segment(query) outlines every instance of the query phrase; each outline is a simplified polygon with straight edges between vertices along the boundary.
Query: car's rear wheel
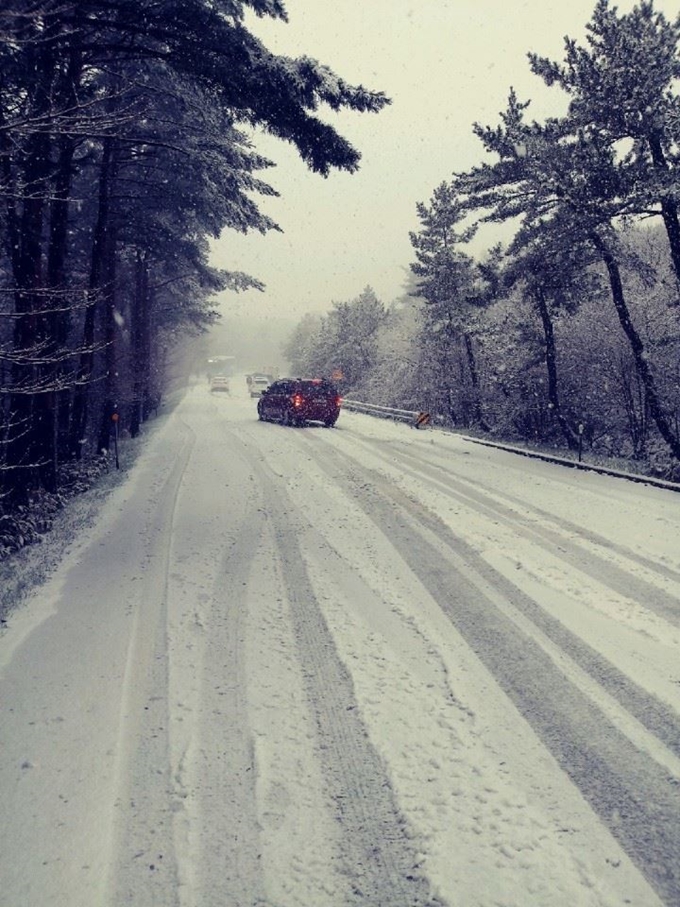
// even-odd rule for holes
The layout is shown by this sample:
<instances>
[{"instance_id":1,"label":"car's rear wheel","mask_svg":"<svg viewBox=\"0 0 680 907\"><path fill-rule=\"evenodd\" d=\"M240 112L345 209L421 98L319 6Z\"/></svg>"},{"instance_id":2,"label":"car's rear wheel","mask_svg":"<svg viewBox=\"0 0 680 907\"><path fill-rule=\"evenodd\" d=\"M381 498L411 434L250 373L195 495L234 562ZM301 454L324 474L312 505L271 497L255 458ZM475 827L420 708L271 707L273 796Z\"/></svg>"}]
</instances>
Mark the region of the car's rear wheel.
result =
<instances>
[{"instance_id":1,"label":"car's rear wheel","mask_svg":"<svg viewBox=\"0 0 680 907\"><path fill-rule=\"evenodd\" d=\"M325 427L330 428L332 428L335 424L336 423L336 419L328 419L324 421L324 423Z\"/></svg>"}]
</instances>

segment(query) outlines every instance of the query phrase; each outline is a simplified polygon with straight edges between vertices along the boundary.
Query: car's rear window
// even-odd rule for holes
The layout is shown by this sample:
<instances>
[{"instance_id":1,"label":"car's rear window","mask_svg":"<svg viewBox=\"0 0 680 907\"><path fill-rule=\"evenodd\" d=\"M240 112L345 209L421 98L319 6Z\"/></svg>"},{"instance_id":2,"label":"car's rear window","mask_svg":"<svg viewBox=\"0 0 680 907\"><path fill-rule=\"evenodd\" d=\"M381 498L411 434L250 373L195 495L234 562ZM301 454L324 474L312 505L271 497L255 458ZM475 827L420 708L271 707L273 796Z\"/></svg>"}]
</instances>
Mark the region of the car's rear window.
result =
<instances>
[{"instance_id":1,"label":"car's rear window","mask_svg":"<svg viewBox=\"0 0 680 907\"><path fill-rule=\"evenodd\" d=\"M334 386L326 382L302 381L300 384L300 392L310 397L320 396L321 397L326 397L337 396L337 391Z\"/></svg>"}]
</instances>

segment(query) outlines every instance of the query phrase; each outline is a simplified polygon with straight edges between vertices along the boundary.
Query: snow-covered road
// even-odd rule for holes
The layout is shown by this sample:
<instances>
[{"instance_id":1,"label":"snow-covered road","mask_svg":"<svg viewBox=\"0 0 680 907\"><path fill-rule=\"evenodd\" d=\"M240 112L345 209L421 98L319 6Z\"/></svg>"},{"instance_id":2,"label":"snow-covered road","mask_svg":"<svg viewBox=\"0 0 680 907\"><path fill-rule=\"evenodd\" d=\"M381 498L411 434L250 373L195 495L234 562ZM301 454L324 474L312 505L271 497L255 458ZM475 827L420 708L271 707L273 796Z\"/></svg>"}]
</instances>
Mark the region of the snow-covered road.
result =
<instances>
[{"instance_id":1,"label":"snow-covered road","mask_svg":"<svg viewBox=\"0 0 680 907\"><path fill-rule=\"evenodd\" d=\"M213 395L199 382L154 431L132 477L108 498L95 529L76 539L58 572L12 617L0 643L0 793L4 810L0 846L1 907L415 907L655 907L680 905L680 494L529 460L433 431L418 431L344 411L335 429L292 429L258 422L243 382L235 380L231 396Z\"/></svg>"}]
</instances>

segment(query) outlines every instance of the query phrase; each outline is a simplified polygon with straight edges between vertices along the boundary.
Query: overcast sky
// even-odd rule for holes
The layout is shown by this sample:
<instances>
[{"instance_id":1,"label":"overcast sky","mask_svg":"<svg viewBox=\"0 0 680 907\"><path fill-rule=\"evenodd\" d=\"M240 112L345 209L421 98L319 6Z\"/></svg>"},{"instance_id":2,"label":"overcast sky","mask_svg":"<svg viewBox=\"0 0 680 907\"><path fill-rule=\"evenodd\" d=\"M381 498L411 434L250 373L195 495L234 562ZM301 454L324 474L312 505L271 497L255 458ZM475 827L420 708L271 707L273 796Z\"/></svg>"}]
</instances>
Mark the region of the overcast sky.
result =
<instances>
[{"instance_id":1,"label":"overcast sky","mask_svg":"<svg viewBox=\"0 0 680 907\"><path fill-rule=\"evenodd\" d=\"M353 299L369 284L386 305L401 295L412 255L408 231L419 229L416 202L428 202L436 185L482 160L481 144L471 131L474 121L495 126L511 86L532 103L529 114L538 119L565 110L564 95L557 89L548 89L529 70L526 54L531 51L562 60L564 35L582 40L596 0L314 0L286 0L290 23L254 19L249 25L271 51L292 56L309 55L332 67L345 81L384 91L393 102L379 114L330 113L325 117L362 152L362 161L357 174L333 173L326 179L308 171L291 146L258 133L255 138L257 149L278 164L264 175L282 197L262 200L260 206L285 232L247 235L226 231L214 247L214 265L255 275L267 284L266 293L225 294L221 307L225 315L245 313L264 317L329 311L333 302ZM680 10L679 0L657 0L655 7L673 19ZM632 0L618 2L621 13L633 8Z\"/></svg>"}]
</instances>

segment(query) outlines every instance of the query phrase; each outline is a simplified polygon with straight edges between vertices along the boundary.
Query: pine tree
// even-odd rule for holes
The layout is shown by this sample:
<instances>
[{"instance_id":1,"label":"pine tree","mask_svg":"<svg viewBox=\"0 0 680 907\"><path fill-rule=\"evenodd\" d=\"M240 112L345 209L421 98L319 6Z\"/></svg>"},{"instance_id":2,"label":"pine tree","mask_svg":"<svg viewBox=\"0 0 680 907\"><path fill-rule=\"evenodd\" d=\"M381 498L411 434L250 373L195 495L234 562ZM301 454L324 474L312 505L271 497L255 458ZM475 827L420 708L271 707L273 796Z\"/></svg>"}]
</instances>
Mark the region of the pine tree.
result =
<instances>
[{"instance_id":1,"label":"pine tree","mask_svg":"<svg viewBox=\"0 0 680 907\"><path fill-rule=\"evenodd\" d=\"M207 265L206 239L228 229L265 231L276 226L261 215L251 196L274 191L256 175L270 163L253 150L247 131L257 126L294 145L309 167L324 176L333 168L357 170L360 153L317 114L320 107L378 112L388 101L382 93L350 85L316 60L275 56L244 26L244 9L285 20L285 7L279 0L160 0L63 0L7 0L0 12L0 218L6 270L0 313L11 320L13 331L3 330L6 391L3 413L4 461L0 461L1 492L16 502L25 500L32 485L55 490L59 458L72 455L98 434L97 448L107 443L107 419L123 385L136 387L132 396L150 394L149 363L132 376L120 375L122 344L119 320L127 313L137 351L147 356L154 346L151 334L176 319L199 325L211 317L206 298L218 287L248 285L245 275L216 275ZM195 291L193 304L181 304L181 283ZM102 377L94 400L90 382Z\"/></svg>"},{"instance_id":2,"label":"pine tree","mask_svg":"<svg viewBox=\"0 0 680 907\"><path fill-rule=\"evenodd\" d=\"M511 91L507 110L502 117L502 125L492 128L474 127L487 151L497 155L498 163L483 165L458 178L458 189L467 193L469 205L488 210L481 220L502 221L514 217L522 219L509 252L516 254L547 238L552 249L578 254L584 266L597 261L605 267L615 310L634 357L637 369L644 386L652 416L659 432L676 458L680 459L680 441L661 398L653 368L648 359L641 335L633 323L625 294L618 255L619 243L613 220L624 210L629 181L625 163L618 161L612 145L592 135L585 135L569 117L541 124L524 122L525 107Z\"/></svg>"},{"instance_id":3,"label":"pine tree","mask_svg":"<svg viewBox=\"0 0 680 907\"><path fill-rule=\"evenodd\" d=\"M473 339L477 314L488 300L488 286L483 279L483 275L471 256L461 251L460 246L468 242L474 234L476 228L461 226L469 212L458 196L456 188L450 184L442 183L435 189L429 207L419 202L417 210L422 230L409 234L417 259L410 267L417 279L415 292L427 301L426 316L430 340L439 351L438 355L442 364L447 363L442 370L448 399L454 394L454 384L460 385L459 379L452 374L456 346L461 345L466 363L471 394L472 422L485 428L479 397L479 377Z\"/></svg>"},{"instance_id":4,"label":"pine tree","mask_svg":"<svg viewBox=\"0 0 680 907\"><path fill-rule=\"evenodd\" d=\"M667 233L673 266L680 282L680 224L678 214L679 176L677 168L678 155L680 100L677 93L677 80L680 75L678 44L680 40L680 16L670 23L662 13L655 11L653 2L644 0L624 15L606 0L598 0L587 33L586 46L579 46L573 39L565 38L565 58L562 64L534 54L529 55L532 70L549 85L557 85L569 94L569 115L575 129L620 153L622 169L627 173L628 191L622 205L622 212L637 214L660 213ZM630 149L625 148L625 139L632 142Z\"/></svg>"}]
</instances>

